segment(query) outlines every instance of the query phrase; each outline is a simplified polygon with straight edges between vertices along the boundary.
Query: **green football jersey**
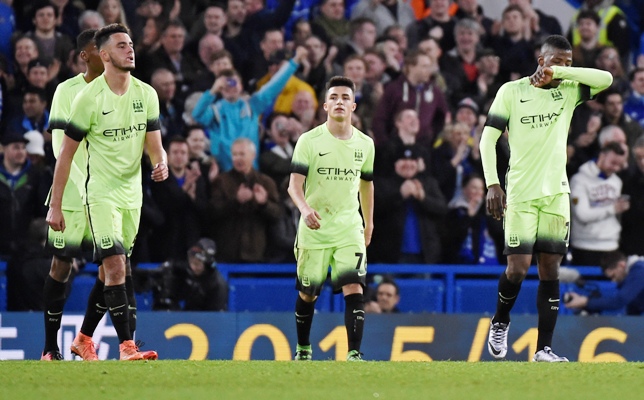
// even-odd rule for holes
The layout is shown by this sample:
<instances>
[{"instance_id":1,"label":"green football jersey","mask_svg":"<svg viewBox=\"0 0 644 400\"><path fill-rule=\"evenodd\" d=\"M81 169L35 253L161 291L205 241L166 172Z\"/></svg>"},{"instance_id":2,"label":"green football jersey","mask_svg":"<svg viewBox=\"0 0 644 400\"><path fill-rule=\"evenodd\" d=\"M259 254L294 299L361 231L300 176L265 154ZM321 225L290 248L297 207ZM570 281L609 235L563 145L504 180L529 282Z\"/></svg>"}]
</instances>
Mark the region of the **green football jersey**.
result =
<instances>
[{"instance_id":1,"label":"green football jersey","mask_svg":"<svg viewBox=\"0 0 644 400\"><path fill-rule=\"evenodd\" d=\"M577 105L590 98L590 88L575 81L565 79L557 88L545 89L532 86L527 76L518 80L506 83L499 89L489 111L486 124L503 132L507 126L510 151L509 169L506 177L507 203L522 202L563 193L569 193L569 186L566 173L567 153L567 140L571 118ZM488 186L493 183L498 183L498 178L486 175L486 182Z\"/></svg>"},{"instance_id":2,"label":"green football jersey","mask_svg":"<svg viewBox=\"0 0 644 400\"><path fill-rule=\"evenodd\" d=\"M63 140L65 127L70 116L72 103L75 98L80 91L87 86L83 72L61 83L57 87L52 100L49 123L49 128L52 135L52 146L54 155L58 157ZM84 138L74 156L70 171L69 179L65 187L62 200L62 210L79 211L84 210L85 192L85 186L87 174L87 153Z\"/></svg>"},{"instance_id":3,"label":"green football jersey","mask_svg":"<svg viewBox=\"0 0 644 400\"><path fill-rule=\"evenodd\" d=\"M88 162L88 177L86 185L87 197L87 204L109 203L124 209L140 208L142 204L142 186L141 161L147 132L159 130L159 104L157 94L151 86L132 76L127 93L120 96L115 94L108 86L105 77L101 75L89 84L77 96L72 105L72 110L65 133L73 139L79 141L85 138L87 142Z\"/></svg>"},{"instance_id":4,"label":"green football jersey","mask_svg":"<svg viewBox=\"0 0 644 400\"><path fill-rule=\"evenodd\" d=\"M304 192L306 203L321 215L320 229L314 230L308 228L301 217L299 221L296 246L300 248L317 249L335 247L364 241L362 217L359 213L359 191L360 179L367 181L373 180L373 165L375 152L373 139L353 127L353 136L347 140L340 140L332 135L324 123L303 134L297 141L292 158L291 171L306 176Z\"/></svg>"}]
</instances>

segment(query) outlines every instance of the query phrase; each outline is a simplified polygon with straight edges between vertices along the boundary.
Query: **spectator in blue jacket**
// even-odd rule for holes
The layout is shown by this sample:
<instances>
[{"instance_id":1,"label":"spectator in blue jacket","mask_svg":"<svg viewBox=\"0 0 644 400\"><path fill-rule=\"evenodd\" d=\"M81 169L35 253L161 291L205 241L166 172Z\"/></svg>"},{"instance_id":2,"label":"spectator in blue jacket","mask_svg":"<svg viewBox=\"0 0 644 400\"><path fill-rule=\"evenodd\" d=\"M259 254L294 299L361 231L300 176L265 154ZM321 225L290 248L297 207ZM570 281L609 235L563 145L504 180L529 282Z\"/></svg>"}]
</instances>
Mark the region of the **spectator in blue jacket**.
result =
<instances>
[{"instance_id":1,"label":"spectator in blue jacket","mask_svg":"<svg viewBox=\"0 0 644 400\"><path fill-rule=\"evenodd\" d=\"M192 114L195 121L207 128L211 133L211 153L218 161L222 171L229 171L232 167L232 156L229 150L235 140L243 137L252 140L259 149L259 115L268 110L289 79L296 71L308 52L304 47L297 47L295 56L276 73L266 85L249 97L243 96L242 79L238 72L231 70L222 71L210 90L205 92L196 104ZM257 167L257 158L254 165Z\"/></svg>"},{"instance_id":2,"label":"spectator in blue jacket","mask_svg":"<svg viewBox=\"0 0 644 400\"><path fill-rule=\"evenodd\" d=\"M617 292L613 294L602 294L596 297L586 297L573 292L568 292L564 298L568 300L564 303L567 308L577 310L583 309L591 312L600 312L606 310L618 310L625 307L626 311L626 315L644 315L644 257L636 256L627 257L622 253L618 251L608 252L603 258L601 265L604 275L617 284Z\"/></svg>"}]
</instances>

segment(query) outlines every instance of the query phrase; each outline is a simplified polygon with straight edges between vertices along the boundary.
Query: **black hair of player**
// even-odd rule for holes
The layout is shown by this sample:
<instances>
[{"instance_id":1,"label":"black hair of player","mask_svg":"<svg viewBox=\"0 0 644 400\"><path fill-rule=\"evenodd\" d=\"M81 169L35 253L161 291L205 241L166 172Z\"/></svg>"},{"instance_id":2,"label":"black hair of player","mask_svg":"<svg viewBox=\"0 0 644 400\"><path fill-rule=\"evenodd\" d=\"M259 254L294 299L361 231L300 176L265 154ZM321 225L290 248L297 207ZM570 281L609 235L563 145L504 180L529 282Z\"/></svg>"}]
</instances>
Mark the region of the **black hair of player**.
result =
<instances>
[{"instance_id":1,"label":"black hair of player","mask_svg":"<svg viewBox=\"0 0 644 400\"><path fill-rule=\"evenodd\" d=\"M570 43L564 36L558 35L551 35L546 38L543 43L542 48L547 46L556 49L566 51L572 51L572 47Z\"/></svg>"},{"instance_id":2,"label":"black hair of player","mask_svg":"<svg viewBox=\"0 0 644 400\"><path fill-rule=\"evenodd\" d=\"M354 94L355 94L356 89L355 84L350 78L342 76L334 76L328 82L327 81L326 88L327 93L329 89L333 87L347 87L351 89Z\"/></svg>"},{"instance_id":3,"label":"black hair of player","mask_svg":"<svg viewBox=\"0 0 644 400\"><path fill-rule=\"evenodd\" d=\"M94 37L97 31L96 29L88 29L83 31L77 36L76 41L76 48L79 52L83 50L88 44L93 43L94 43Z\"/></svg>"},{"instance_id":4,"label":"black hair of player","mask_svg":"<svg viewBox=\"0 0 644 400\"><path fill-rule=\"evenodd\" d=\"M120 33L125 33L129 35L131 34L127 27L117 23L114 23L99 29L95 34L94 38L97 48L100 50L113 34Z\"/></svg>"}]
</instances>

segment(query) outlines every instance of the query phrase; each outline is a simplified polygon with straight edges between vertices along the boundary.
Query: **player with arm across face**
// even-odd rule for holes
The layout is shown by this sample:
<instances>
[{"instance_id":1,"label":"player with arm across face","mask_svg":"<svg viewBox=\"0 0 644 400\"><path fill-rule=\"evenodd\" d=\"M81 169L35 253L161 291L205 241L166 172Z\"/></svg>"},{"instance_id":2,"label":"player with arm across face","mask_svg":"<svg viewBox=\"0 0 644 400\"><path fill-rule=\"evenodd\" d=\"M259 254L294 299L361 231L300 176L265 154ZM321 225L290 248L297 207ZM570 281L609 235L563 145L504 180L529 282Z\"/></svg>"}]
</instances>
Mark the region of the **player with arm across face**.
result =
<instances>
[{"instance_id":1,"label":"player with arm across face","mask_svg":"<svg viewBox=\"0 0 644 400\"><path fill-rule=\"evenodd\" d=\"M50 205L47 221L53 230L65 232L66 224L61 209L63 193L69 177L72 160L82 139L86 139L88 156L86 191L87 212L94 242L95 258L101 262L105 275L104 298L113 324L117 332L121 360L139 360L144 358L132 339L129 320L129 303L126 291L127 258L130 254L138 229L142 200L141 158L145 146L154 167L151 176L154 181L162 181L168 177L166 154L162 147L159 126L159 105L156 93L152 87L131 76L135 63L133 44L127 28L118 24L112 24L97 30L95 41L105 68L104 74L93 81L74 98L54 174Z\"/></svg>"},{"instance_id":2,"label":"player with arm across face","mask_svg":"<svg viewBox=\"0 0 644 400\"><path fill-rule=\"evenodd\" d=\"M572 67L572 47L563 36L553 35L547 38L541 48L536 71L533 75L502 85L490 109L482 136L480 148L487 187L487 209L495 219L504 218L505 238L505 252L508 256L508 266L499 280L496 312L491 322L488 344L488 349L493 358L503 359L507 352L507 338L510 322L510 313L531 263L533 251L538 253L538 274L540 280L537 297L537 305L539 317L537 351L532 361L558 362L569 360L552 353L551 344L560 302L558 273L562 257L567 252L570 226L569 186L566 171L567 154L566 149L568 131L574 108L607 88L613 82L610 73L594 69ZM495 143L507 127L509 137L510 159L506 187L508 197L500 186L496 166Z\"/></svg>"},{"instance_id":3,"label":"player with arm across face","mask_svg":"<svg viewBox=\"0 0 644 400\"><path fill-rule=\"evenodd\" d=\"M373 164L375 151L372 139L351 125L351 117L356 107L355 98L355 84L349 78L336 76L328 81L324 109L328 114L326 122L303 134L298 140L293 154L288 192L301 213L295 245L297 264L297 278L296 287L299 292L295 309L297 336L296 360L312 360L312 351L309 337L314 313L315 302L327 277L329 265L334 292L343 294L346 302L345 318L348 340L347 361L362 361L360 350L365 316L363 293L367 274L366 249L370 242L373 230Z\"/></svg>"}]
</instances>

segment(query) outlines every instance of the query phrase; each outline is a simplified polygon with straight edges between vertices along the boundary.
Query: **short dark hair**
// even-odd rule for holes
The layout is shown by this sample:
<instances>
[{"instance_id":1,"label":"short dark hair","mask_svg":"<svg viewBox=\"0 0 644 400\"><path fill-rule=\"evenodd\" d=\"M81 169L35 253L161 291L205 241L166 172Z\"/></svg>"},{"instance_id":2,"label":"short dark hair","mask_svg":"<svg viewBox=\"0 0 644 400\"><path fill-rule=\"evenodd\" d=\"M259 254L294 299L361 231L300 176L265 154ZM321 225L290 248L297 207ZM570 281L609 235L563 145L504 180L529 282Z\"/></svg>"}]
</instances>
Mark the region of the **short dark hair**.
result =
<instances>
[{"instance_id":1,"label":"short dark hair","mask_svg":"<svg viewBox=\"0 0 644 400\"><path fill-rule=\"evenodd\" d=\"M595 12L591 10L585 9L587 10L581 10L578 15L576 19L577 24L580 20L585 19L589 19L593 20L596 24L596 25L600 25L601 21L599 15Z\"/></svg>"},{"instance_id":2,"label":"short dark hair","mask_svg":"<svg viewBox=\"0 0 644 400\"><path fill-rule=\"evenodd\" d=\"M218 60L224 58L228 58L231 62L232 65L233 63L233 57L231 53L227 50L223 49L212 54L210 61L210 63L213 63Z\"/></svg>"},{"instance_id":3,"label":"short dark hair","mask_svg":"<svg viewBox=\"0 0 644 400\"><path fill-rule=\"evenodd\" d=\"M572 47L570 43L564 36L560 35L549 35L544 41L542 47L548 46L559 50L572 51Z\"/></svg>"},{"instance_id":4,"label":"short dark hair","mask_svg":"<svg viewBox=\"0 0 644 400\"><path fill-rule=\"evenodd\" d=\"M355 94L356 89L355 84L350 78L343 76L334 76L327 82L325 90L328 92L332 87L347 87L351 89L354 94Z\"/></svg>"},{"instance_id":5,"label":"short dark hair","mask_svg":"<svg viewBox=\"0 0 644 400\"><path fill-rule=\"evenodd\" d=\"M619 95L623 100L623 94L618 88L613 85L598 94L596 98L597 102L603 105L606 103L608 97L612 95Z\"/></svg>"},{"instance_id":6,"label":"short dark hair","mask_svg":"<svg viewBox=\"0 0 644 400\"><path fill-rule=\"evenodd\" d=\"M519 5L515 4L509 4L502 12L502 16L512 11L517 11L523 16L521 17L525 17L525 15L523 10Z\"/></svg>"},{"instance_id":7,"label":"short dark hair","mask_svg":"<svg viewBox=\"0 0 644 400\"><path fill-rule=\"evenodd\" d=\"M97 31L96 29L88 29L83 31L77 36L76 41L76 48L79 52L83 50L88 44L93 43L94 43L94 38Z\"/></svg>"},{"instance_id":8,"label":"short dark hair","mask_svg":"<svg viewBox=\"0 0 644 400\"><path fill-rule=\"evenodd\" d=\"M398 285L393 278L394 277L388 276L384 276L382 280L379 285L379 286L383 284L388 284L392 285L395 289L395 294L398 295L399 295L399 287Z\"/></svg>"},{"instance_id":9,"label":"short dark hair","mask_svg":"<svg viewBox=\"0 0 644 400\"><path fill-rule=\"evenodd\" d=\"M114 23L101 28L96 32L94 36L94 40L98 49L101 49L105 43L109 40L112 35L118 33L125 33L130 35L129 29L123 25L118 23Z\"/></svg>"},{"instance_id":10,"label":"short dark hair","mask_svg":"<svg viewBox=\"0 0 644 400\"><path fill-rule=\"evenodd\" d=\"M35 18L37 12L42 9L49 7L51 7L54 11L55 18L58 18L59 14L59 11L57 7L49 1L44 0L42 1L38 1L33 7L32 19Z\"/></svg>"},{"instance_id":11,"label":"short dark hair","mask_svg":"<svg viewBox=\"0 0 644 400\"><path fill-rule=\"evenodd\" d=\"M632 82L635 78L636 74L641 73L639 72L644 72L644 68L642 67L638 67L634 69L629 73L629 81L631 81Z\"/></svg>"},{"instance_id":12,"label":"short dark hair","mask_svg":"<svg viewBox=\"0 0 644 400\"><path fill-rule=\"evenodd\" d=\"M23 100L25 95L30 94L36 94L42 102L43 101L47 102L47 94L45 89L31 85L28 85L25 89L23 93Z\"/></svg>"},{"instance_id":13,"label":"short dark hair","mask_svg":"<svg viewBox=\"0 0 644 400\"><path fill-rule=\"evenodd\" d=\"M350 21L349 26L349 37L353 37L358 30L365 24L370 24L374 26L375 28L376 24L372 19L365 17L359 17Z\"/></svg>"},{"instance_id":14,"label":"short dark hair","mask_svg":"<svg viewBox=\"0 0 644 400\"><path fill-rule=\"evenodd\" d=\"M199 124L191 124L187 126L186 126L184 130L184 136L186 139L189 135L191 131L196 130L203 130L205 135L205 130L203 126Z\"/></svg>"},{"instance_id":15,"label":"short dark hair","mask_svg":"<svg viewBox=\"0 0 644 400\"><path fill-rule=\"evenodd\" d=\"M613 141L607 143L600 149L600 153L605 153L612 152L618 155L625 155L626 153L623 147L620 143Z\"/></svg>"},{"instance_id":16,"label":"short dark hair","mask_svg":"<svg viewBox=\"0 0 644 400\"><path fill-rule=\"evenodd\" d=\"M601 258L600 262L600 266L604 272L607 270L615 268L619 262L627 259L626 255L620 251L616 250L615 251L611 251L604 254Z\"/></svg>"},{"instance_id":17,"label":"short dark hair","mask_svg":"<svg viewBox=\"0 0 644 400\"><path fill-rule=\"evenodd\" d=\"M165 34L168 29L173 28L178 28L183 29L185 33L187 30L184 24L178 19L174 19L167 21L167 22L164 26L161 32L162 35Z\"/></svg>"},{"instance_id":18,"label":"short dark hair","mask_svg":"<svg viewBox=\"0 0 644 400\"><path fill-rule=\"evenodd\" d=\"M174 135L169 139L167 148L169 149L172 144L175 143L183 143L187 145L187 141L185 137L178 135Z\"/></svg>"}]
</instances>

